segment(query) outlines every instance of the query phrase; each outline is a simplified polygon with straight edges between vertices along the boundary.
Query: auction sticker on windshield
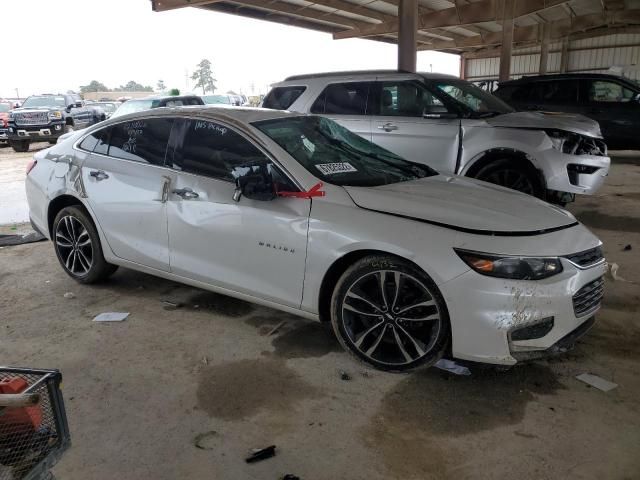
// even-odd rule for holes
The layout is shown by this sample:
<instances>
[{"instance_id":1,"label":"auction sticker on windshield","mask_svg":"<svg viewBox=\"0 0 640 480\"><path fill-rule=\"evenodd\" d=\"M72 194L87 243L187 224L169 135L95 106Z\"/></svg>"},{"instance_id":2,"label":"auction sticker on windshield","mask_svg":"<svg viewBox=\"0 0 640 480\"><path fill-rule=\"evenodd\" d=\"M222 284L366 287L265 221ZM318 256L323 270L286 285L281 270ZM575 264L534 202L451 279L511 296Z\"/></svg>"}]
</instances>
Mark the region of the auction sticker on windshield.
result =
<instances>
[{"instance_id":1,"label":"auction sticker on windshield","mask_svg":"<svg viewBox=\"0 0 640 480\"><path fill-rule=\"evenodd\" d=\"M333 163L321 164L315 165L316 168L326 175L351 172L357 172L357 169L353 167L350 163L346 162L339 163Z\"/></svg>"}]
</instances>

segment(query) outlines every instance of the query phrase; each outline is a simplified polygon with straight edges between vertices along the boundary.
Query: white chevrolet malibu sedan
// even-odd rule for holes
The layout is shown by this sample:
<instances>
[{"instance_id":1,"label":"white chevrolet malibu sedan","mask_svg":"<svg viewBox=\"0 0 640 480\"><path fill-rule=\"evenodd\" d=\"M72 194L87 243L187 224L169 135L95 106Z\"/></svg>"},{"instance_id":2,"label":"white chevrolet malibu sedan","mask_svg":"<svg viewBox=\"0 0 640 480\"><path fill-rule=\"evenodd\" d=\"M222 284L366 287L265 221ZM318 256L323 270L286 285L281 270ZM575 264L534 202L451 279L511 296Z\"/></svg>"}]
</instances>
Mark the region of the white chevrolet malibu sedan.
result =
<instances>
[{"instance_id":1,"label":"white chevrolet malibu sedan","mask_svg":"<svg viewBox=\"0 0 640 480\"><path fill-rule=\"evenodd\" d=\"M342 345L358 358L382 370L399 371L430 365L446 354L459 359L505 365L567 350L593 323L603 295L604 262L600 241L568 212L526 195L472 179L439 174L423 164L410 162L359 137L327 118L267 110L188 107L140 112L99 123L34 156L26 181L32 224L52 241L63 271L81 283L102 281L121 266L330 323Z\"/></svg>"}]
</instances>

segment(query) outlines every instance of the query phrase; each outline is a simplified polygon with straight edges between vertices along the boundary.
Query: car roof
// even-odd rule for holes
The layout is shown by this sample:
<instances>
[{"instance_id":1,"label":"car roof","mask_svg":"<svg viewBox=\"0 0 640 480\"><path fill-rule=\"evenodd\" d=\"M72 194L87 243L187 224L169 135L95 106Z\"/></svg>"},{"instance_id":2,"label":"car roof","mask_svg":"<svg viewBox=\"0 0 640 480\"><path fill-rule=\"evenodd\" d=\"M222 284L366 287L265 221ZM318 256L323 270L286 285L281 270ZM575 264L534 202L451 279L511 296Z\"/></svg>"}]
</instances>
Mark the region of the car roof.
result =
<instances>
[{"instance_id":1,"label":"car roof","mask_svg":"<svg viewBox=\"0 0 640 480\"><path fill-rule=\"evenodd\" d=\"M614 79L629 82L629 80L621 76L612 74L592 73L566 73L564 74L552 74L542 75L524 76L518 79L505 81L500 82L500 86L513 85L531 82L532 81L548 81L572 79L605 79L610 80Z\"/></svg>"},{"instance_id":2,"label":"car roof","mask_svg":"<svg viewBox=\"0 0 640 480\"><path fill-rule=\"evenodd\" d=\"M354 71L347 71L325 72L290 76L285 78L284 82L309 79L322 78L333 78L352 77L378 75L393 75L404 74L421 76L427 79L457 79L458 77L451 75L427 72L411 72L399 70L356 70Z\"/></svg>"}]
</instances>

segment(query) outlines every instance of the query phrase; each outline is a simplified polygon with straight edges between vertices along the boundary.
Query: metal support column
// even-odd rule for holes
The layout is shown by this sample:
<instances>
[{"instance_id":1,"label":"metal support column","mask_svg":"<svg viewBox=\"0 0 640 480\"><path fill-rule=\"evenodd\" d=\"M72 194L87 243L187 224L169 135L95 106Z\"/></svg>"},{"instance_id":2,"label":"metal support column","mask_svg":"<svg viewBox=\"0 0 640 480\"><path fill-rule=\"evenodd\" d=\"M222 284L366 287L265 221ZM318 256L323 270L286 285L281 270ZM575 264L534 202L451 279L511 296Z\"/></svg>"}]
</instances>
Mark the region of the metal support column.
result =
<instances>
[{"instance_id":1,"label":"metal support column","mask_svg":"<svg viewBox=\"0 0 640 480\"><path fill-rule=\"evenodd\" d=\"M542 24L542 32L541 47L539 69L539 74L546 74L548 69L548 64L549 42L549 28L547 24Z\"/></svg>"},{"instance_id":2,"label":"metal support column","mask_svg":"<svg viewBox=\"0 0 640 480\"><path fill-rule=\"evenodd\" d=\"M562 41L561 55L560 64L560 73L566 73L568 68L569 54L569 41L568 37L564 37Z\"/></svg>"},{"instance_id":3,"label":"metal support column","mask_svg":"<svg viewBox=\"0 0 640 480\"><path fill-rule=\"evenodd\" d=\"M404 71L415 72L417 60L416 41L418 26L418 0L400 0L398 14L399 20L398 43L398 69Z\"/></svg>"},{"instance_id":4,"label":"metal support column","mask_svg":"<svg viewBox=\"0 0 640 480\"><path fill-rule=\"evenodd\" d=\"M502 21L502 39L499 69L499 81L509 80L510 76L511 59L514 30L514 24L513 20L514 12L514 0L504 0L503 4Z\"/></svg>"},{"instance_id":5,"label":"metal support column","mask_svg":"<svg viewBox=\"0 0 640 480\"><path fill-rule=\"evenodd\" d=\"M461 79L465 79L466 75L467 58L462 55L460 55L460 73L459 75Z\"/></svg>"}]
</instances>

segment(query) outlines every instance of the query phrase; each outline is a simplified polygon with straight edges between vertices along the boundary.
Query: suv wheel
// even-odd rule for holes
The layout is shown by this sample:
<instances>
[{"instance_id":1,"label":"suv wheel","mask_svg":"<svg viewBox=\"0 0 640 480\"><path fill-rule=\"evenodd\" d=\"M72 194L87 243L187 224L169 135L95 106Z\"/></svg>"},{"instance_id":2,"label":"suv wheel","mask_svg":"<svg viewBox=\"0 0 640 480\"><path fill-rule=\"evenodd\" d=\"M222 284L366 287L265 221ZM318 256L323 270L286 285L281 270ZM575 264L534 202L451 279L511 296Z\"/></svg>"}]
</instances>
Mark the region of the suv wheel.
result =
<instances>
[{"instance_id":1,"label":"suv wheel","mask_svg":"<svg viewBox=\"0 0 640 480\"><path fill-rule=\"evenodd\" d=\"M450 334L449 318L444 300L432 279L411 263L392 256L377 255L366 257L355 263L343 274L336 286L332 297L331 322L336 335L344 348L361 360L379 369L398 372L430 366L440 359L449 344Z\"/></svg>"},{"instance_id":2,"label":"suv wheel","mask_svg":"<svg viewBox=\"0 0 640 480\"><path fill-rule=\"evenodd\" d=\"M28 152L29 150L30 142L27 140L19 140L17 141L11 141L9 142L11 146L15 152Z\"/></svg>"},{"instance_id":3,"label":"suv wheel","mask_svg":"<svg viewBox=\"0 0 640 480\"><path fill-rule=\"evenodd\" d=\"M102 250L98 233L91 219L83 209L75 206L63 208L56 216L53 225L53 238L56 255L66 273L77 281L84 284L94 283L105 279L115 272L118 267L105 261Z\"/></svg>"},{"instance_id":4,"label":"suv wheel","mask_svg":"<svg viewBox=\"0 0 640 480\"><path fill-rule=\"evenodd\" d=\"M519 165L510 159L502 159L492 162L480 169L475 178L481 180L525 193L542 199L544 195L544 190L534 169Z\"/></svg>"}]
</instances>

